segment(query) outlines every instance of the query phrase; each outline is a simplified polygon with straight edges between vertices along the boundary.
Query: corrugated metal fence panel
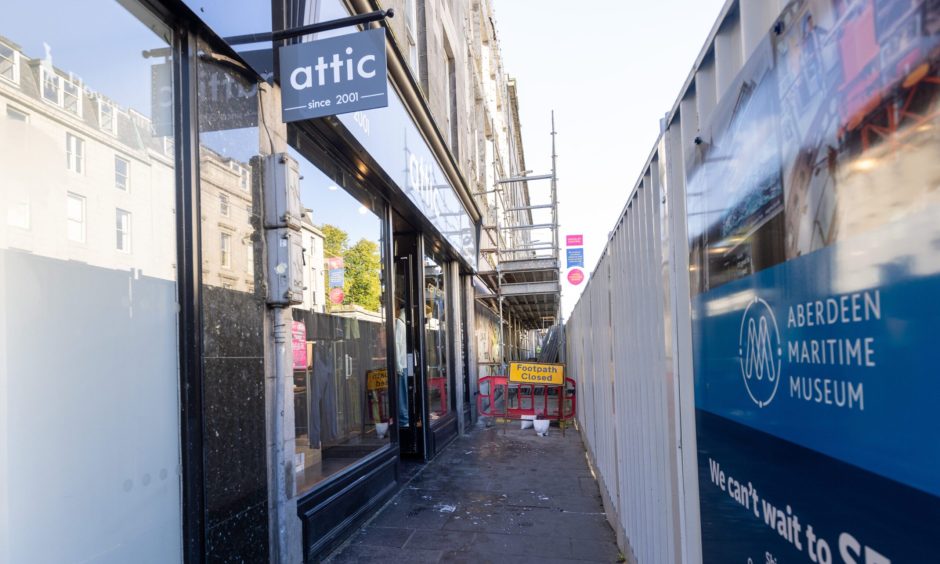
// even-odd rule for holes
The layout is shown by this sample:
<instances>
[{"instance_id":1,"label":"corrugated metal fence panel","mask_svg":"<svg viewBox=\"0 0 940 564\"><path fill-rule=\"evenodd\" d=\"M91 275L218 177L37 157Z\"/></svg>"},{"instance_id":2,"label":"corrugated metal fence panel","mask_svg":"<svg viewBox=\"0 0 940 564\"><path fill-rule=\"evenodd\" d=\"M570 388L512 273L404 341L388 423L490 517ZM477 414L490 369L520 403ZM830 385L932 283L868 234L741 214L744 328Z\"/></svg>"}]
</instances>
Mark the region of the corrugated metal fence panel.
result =
<instances>
[{"instance_id":1,"label":"corrugated metal fence panel","mask_svg":"<svg viewBox=\"0 0 940 564\"><path fill-rule=\"evenodd\" d=\"M672 109L665 117L663 134L655 147L566 326L566 349L569 371L579 384L578 419L583 436L616 515L609 516L626 538L631 557L642 563L700 562L701 552L691 351L691 335L685 195L685 152L695 141L720 99L789 0L727 0Z\"/></svg>"},{"instance_id":2,"label":"corrugated metal fence panel","mask_svg":"<svg viewBox=\"0 0 940 564\"><path fill-rule=\"evenodd\" d=\"M662 253L658 241L660 234L659 187L648 174L638 186L568 322L569 370L578 382L580 398L578 418L595 465L601 476L617 515L613 517L625 535L636 558L642 562L676 562L679 556L676 480L674 406L665 381L669 371L665 363Z\"/></svg>"}]
</instances>

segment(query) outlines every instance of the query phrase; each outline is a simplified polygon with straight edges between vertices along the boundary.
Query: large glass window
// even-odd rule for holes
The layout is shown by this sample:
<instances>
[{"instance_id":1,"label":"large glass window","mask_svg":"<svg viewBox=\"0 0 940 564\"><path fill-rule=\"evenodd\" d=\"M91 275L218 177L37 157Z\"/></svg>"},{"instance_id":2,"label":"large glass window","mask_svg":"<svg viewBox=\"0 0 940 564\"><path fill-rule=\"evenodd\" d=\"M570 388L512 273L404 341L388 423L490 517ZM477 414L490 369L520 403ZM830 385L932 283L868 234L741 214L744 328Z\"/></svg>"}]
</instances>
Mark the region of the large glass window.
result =
<instances>
[{"instance_id":1,"label":"large glass window","mask_svg":"<svg viewBox=\"0 0 940 564\"><path fill-rule=\"evenodd\" d=\"M295 341L302 336L307 348L299 352L295 345L294 402L298 493L302 493L326 478L354 464L390 443L389 377L388 373L385 292L383 205L350 185L345 191L298 152L291 151L291 157L299 163L301 204L310 210L303 218L302 228L305 263L305 302L294 308Z\"/></svg>"},{"instance_id":2,"label":"large glass window","mask_svg":"<svg viewBox=\"0 0 940 564\"><path fill-rule=\"evenodd\" d=\"M158 154L161 139L152 129L153 65L166 62L173 33L134 1L4 2L0 24L0 131L0 218L0 298L0 563L93 562L103 564L181 562L182 549L179 407L176 193L174 162ZM102 95L115 102L122 136L101 135L95 112L81 112L83 99ZM142 163L133 194L114 190L114 154L126 155ZM157 60L144 58L142 52L158 48L166 53ZM128 253L133 215L135 254Z\"/></svg>"},{"instance_id":3,"label":"large glass window","mask_svg":"<svg viewBox=\"0 0 940 564\"><path fill-rule=\"evenodd\" d=\"M450 412L452 407L450 373L448 369L448 348L445 279L442 260L431 253L424 256L425 332L428 401L430 417L432 424Z\"/></svg>"}]
</instances>

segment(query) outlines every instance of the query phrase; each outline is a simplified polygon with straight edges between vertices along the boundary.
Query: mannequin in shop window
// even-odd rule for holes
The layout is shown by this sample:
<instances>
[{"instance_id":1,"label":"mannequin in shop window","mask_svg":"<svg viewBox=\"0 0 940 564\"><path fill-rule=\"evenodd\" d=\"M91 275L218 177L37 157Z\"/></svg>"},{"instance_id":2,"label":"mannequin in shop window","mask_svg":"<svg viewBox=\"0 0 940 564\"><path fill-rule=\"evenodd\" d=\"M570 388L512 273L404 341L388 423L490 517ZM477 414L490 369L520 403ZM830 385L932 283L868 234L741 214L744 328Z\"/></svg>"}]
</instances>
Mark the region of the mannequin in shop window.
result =
<instances>
[{"instance_id":1,"label":"mannequin in shop window","mask_svg":"<svg viewBox=\"0 0 940 564\"><path fill-rule=\"evenodd\" d=\"M407 365L406 326L405 313L400 301L396 300L395 305L396 310L394 322L395 328L394 332L396 349L396 369L398 380L398 401L399 423L399 428L406 428L410 426L408 400Z\"/></svg>"}]
</instances>

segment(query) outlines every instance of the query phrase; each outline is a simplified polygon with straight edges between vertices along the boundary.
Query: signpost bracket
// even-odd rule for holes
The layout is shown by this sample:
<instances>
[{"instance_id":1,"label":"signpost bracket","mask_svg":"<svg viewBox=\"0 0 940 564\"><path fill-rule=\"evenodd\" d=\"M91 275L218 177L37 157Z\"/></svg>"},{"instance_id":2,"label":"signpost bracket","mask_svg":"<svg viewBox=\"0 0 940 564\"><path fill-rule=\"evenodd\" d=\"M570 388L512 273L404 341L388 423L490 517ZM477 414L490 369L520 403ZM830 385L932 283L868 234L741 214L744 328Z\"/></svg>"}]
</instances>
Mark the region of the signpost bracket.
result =
<instances>
[{"instance_id":1,"label":"signpost bracket","mask_svg":"<svg viewBox=\"0 0 940 564\"><path fill-rule=\"evenodd\" d=\"M307 25L278 31L254 33L228 37L223 39L230 45L237 45L275 41L290 39L336 29L374 22L394 17L394 8L385 10L379 10L371 12Z\"/></svg>"}]
</instances>

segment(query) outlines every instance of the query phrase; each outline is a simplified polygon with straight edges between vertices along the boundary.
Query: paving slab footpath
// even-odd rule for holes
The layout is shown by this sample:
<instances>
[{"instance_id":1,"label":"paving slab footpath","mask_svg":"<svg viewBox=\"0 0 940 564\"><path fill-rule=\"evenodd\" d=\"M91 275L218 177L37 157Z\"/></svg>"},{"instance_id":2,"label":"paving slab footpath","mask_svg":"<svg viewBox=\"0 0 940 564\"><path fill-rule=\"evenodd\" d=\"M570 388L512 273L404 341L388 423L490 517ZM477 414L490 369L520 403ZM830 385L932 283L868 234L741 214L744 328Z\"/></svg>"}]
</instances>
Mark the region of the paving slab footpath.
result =
<instances>
[{"instance_id":1,"label":"paving slab footpath","mask_svg":"<svg viewBox=\"0 0 940 564\"><path fill-rule=\"evenodd\" d=\"M326 561L333 563L421 563L425 562L514 563L618 562L619 555L614 533L605 518L598 486L587 463L578 430L567 428L564 438L560 429L553 427L547 437L538 437L532 429L520 430L518 422L476 429L455 441L421 471L400 492Z\"/></svg>"}]
</instances>

